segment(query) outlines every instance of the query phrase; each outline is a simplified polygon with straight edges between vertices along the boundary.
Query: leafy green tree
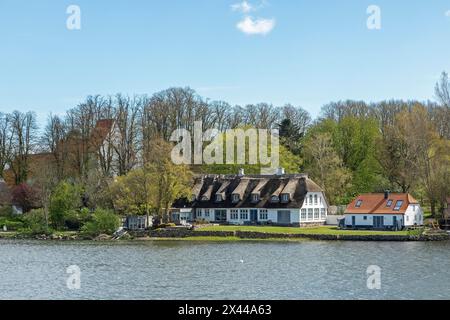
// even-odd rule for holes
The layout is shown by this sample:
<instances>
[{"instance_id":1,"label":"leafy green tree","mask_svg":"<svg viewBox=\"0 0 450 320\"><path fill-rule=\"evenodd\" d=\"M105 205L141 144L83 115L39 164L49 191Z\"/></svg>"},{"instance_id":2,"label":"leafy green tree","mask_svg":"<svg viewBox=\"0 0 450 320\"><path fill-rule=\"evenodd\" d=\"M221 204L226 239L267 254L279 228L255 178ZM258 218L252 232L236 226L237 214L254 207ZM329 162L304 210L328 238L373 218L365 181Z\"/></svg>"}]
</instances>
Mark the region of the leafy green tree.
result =
<instances>
[{"instance_id":1,"label":"leafy green tree","mask_svg":"<svg viewBox=\"0 0 450 320\"><path fill-rule=\"evenodd\" d=\"M80 209L81 205L81 189L77 186L64 181L59 183L51 195L49 209L50 219L54 228L59 229L63 228L65 224L66 217L70 211Z\"/></svg>"},{"instance_id":2,"label":"leafy green tree","mask_svg":"<svg viewBox=\"0 0 450 320\"><path fill-rule=\"evenodd\" d=\"M330 133L326 132L308 136L305 142L305 146L304 150L306 159L306 170L315 181L323 188L330 203L335 204L341 204L345 203L349 200L345 198L346 192L351 187L351 174L348 169L345 168L342 160L334 149L332 142L332 138Z\"/></svg>"}]
</instances>

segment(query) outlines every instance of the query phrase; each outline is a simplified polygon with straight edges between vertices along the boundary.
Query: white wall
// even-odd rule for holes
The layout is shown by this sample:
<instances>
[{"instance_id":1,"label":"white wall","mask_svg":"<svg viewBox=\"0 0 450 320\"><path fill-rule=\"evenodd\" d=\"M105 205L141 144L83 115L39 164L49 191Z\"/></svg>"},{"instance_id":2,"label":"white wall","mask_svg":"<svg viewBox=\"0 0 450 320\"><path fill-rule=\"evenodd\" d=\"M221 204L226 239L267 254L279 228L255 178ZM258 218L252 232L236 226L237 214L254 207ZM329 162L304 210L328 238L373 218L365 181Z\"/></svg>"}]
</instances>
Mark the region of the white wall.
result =
<instances>
[{"instance_id":1,"label":"white wall","mask_svg":"<svg viewBox=\"0 0 450 320\"><path fill-rule=\"evenodd\" d=\"M419 204L410 204L407 209L405 213L405 226L410 226L419 225L419 226L423 225L423 211Z\"/></svg>"},{"instance_id":2,"label":"white wall","mask_svg":"<svg viewBox=\"0 0 450 320\"><path fill-rule=\"evenodd\" d=\"M352 216L356 216L355 223L356 226L373 226L373 216L384 216L384 226L393 226L393 217L396 216L398 221L402 221L402 225L407 227L417 225L423 225L423 211L420 205L414 204L410 204L407 209L404 215L402 214L395 215L391 214L386 214L384 215L380 214L376 215L372 214L349 214L345 216L345 225L352 225ZM367 217L366 221L363 217Z\"/></svg>"},{"instance_id":3,"label":"white wall","mask_svg":"<svg viewBox=\"0 0 450 320\"><path fill-rule=\"evenodd\" d=\"M313 192L311 193L307 193L302 208L292 208L288 209L282 208L262 209L250 208L238 208L238 219L231 219L231 211L235 209L227 209L227 221L232 224L242 225L249 221L250 221L250 210L258 210L258 222L271 221L274 223L278 222L278 210L286 211L290 211L291 215L291 223L321 223L326 221L327 213L328 215L327 205L323 195L321 192ZM200 216L197 215L197 219L203 219L209 222L215 222L215 210L226 210L222 209L211 208L209 211L209 217L205 215L205 209L195 209L201 212ZM309 209L313 209L313 214L312 219L308 219L308 214L306 219L301 219L301 209ZM266 220L260 219L260 214L262 210L267 210L268 219ZM241 210L247 210L248 214L247 219L241 219ZM314 212L315 209L319 209L319 218L315 219ZM314 198L315 194L317 197L317 203L315 203ZM312 203L310 200L310 194L312 197ZM324 208L324 212L320 211Z\"/></svg>"},{"instance_id":4,"label":"white wall","mask_svg":"<svg viewBox=\"0 0 450 320\"><path fill-rule=\"evenodd\" d=\"M322 192L308 192L305 197L305 199L302 207L299 211L299 219L300 223L320 223L325 222L328 214L328 208L324 196ZM306 211L306 219L303 219L301 213L304 208ZM317 219L314 213L316 209L319 209L319 216ZM309 213L309 209L312 209L312 219L309 214ZM317 197L317 202L315 202L315 197ZM322 209L325 209L323 214ZM312 202L311 200L312 197Z\"/></svg>"}]
</instances>

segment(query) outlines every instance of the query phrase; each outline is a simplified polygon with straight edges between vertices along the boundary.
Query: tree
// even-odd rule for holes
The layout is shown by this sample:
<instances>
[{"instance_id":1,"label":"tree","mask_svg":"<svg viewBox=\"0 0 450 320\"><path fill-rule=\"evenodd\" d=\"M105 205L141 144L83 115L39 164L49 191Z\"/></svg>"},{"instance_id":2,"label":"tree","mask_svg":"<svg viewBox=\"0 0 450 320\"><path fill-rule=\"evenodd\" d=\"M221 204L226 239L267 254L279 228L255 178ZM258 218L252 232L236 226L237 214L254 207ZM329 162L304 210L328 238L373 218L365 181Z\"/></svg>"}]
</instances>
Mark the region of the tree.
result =
<instances>
[{"instance_id":1,"label":"tree","mask_svg":"<svg viewBox=\"0 0 450 320\"><path fill-rule=\"evenodd\" d=\"M13 153L11 158L10 167L14 174L15 182L16 185L26 182L29 170L28 165L28 159L35 146L36 132L37 131L36 118L35 114L32 112L23 113L15 110L11 115L11 124L10 128L12 136Z\"/></svg>"},{"instance_id":2,"label":"tree","mask_svg":"<svg viewBox=\"0 0 450 320\"><path fill-rule=\"evenodd\" d=\"M447 73L443 72L440 80L437 84L436 82L435 91L436 97L437 97L440 103L444 106L448 108L450 108L450 81Z\"/></svg>"},{"instance_id":3,"label":"tree","mask_svg":"<svg viewBox=\"0 0 450 320\"><path fill-rule=\"evenodd\" d=\"M126 214L130 214L147 215L147 217L155 210L157 190L154 182L152 172L143 168L140 168L129 171L127 175L119 177L116 180L111 186L111 192L115 209Z\"/></svg>"},{"instance_id":4,"label":"tree","mask_svg":"<svg viewBox=\"0 0 450 320\"><path fill-rule=\"evenodd\" d=\"M37 201L36 192L31 186L26 183L21 183L21 184L14 187L12 191L12 200L14 204L19 206L23 209L21 210L25 213L28 212L35 207Z\"/></svg>"},{"instance_id":5,"label":"tree","mask_svg":"<svg viewBox=\"0 0 450 320\"><path fill-rule=\"evenodd\" d=\"M436 207L441 197L443 174L449 170L449 144L448 140L440 138L437 134L428 118L426 108L422 105L417 104L411 111L405 111L398 115L398 125L400 129L404 134L407 145L409 155L406 159L408 166L417 173L418 178L422 185L430 204L432 216L436 216L437 211Z\"/></svg>"},{"instance_id":6,"label":"tree","mask_svg":"<svg viewBox=\"0 0 450 320\"><path fill-rule=\"evenodd\" d=\"M50 217L52 224L56 229L60 229L64 227L65 223L66 216L70 211L80 209L81 205L81 192L80 187L74 185L64 181L58 184L52 194L50 200L49 209Z\"/></svg>"},{"instance_id":7,"label":"tree","mask_svg":"<svg viewBox=\"0 0 450 320\"><path fill-rule=\"evenodd\" d=\"M346 203L345 195L350 186L351 174L344 166L343 162L334 149L331 134L326 132L327 133L320 133L316 135L312 135L308 137L305 143L305 155L307 163L306 166L307 171L311 176L324 190L329 201L334 204L339 204Z\"/></svg>"},{"instance_id":8,"label":"tree","mask_svg":"<svg viewBox=\"0 0 450 320\"><path fill-rule=\"evenodd\" d=\"M5 169L7 165L11 162L13 149L13 132L11 129L11 119L10 115L0 113L0 177L2 177Z\"/></svg>"}]
</instances>

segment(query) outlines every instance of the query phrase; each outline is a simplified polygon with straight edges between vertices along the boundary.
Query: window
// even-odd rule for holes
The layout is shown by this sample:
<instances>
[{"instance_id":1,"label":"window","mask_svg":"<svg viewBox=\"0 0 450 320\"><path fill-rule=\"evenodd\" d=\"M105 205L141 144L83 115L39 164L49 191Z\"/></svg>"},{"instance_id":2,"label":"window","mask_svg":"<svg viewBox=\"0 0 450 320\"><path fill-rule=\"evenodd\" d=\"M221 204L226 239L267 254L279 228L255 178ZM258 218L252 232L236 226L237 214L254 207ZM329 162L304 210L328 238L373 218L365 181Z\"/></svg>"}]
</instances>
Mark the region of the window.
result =
<instances>
[{"instance_id":1,"label":"window","mask_svg":"<svg viewBox=\"0 0 450 320\"><path fill-rule=\"evenodd\" d=\"M367 216L365 216L364 215L363 220L367 220Z\"/></svg>"},{"instance_id":2,"label":"window","mask_svg":"<svg viewBox=\"0 0 450 320\"><path fill-rule=\"evenodd\" d=\"M271 202L279 202L279 197L275 195L271 197Z\"/></svg>"},{"instance_id":3,"label":"window","mask_svg":"<svg viewBox=\"0 0 450 320\"><path fill-rule=\"evenodd\" d=\"M210 217L210 210L209 209L205 209L205 217Z\"/></svg>"},{"instance_id":4,"label":"window","mask_svg":"<svg viewBox=\"0 0 450 320\"><path fill-rule=\"evenodd\" d=\"M409 216L406 216L406 221L409 221Z\"/></svg>"},{"instance_id":5,"label":"window","mask_svg":"<svg viewBox=\"0 0 450 320\"><path fill-rule=\"evenodd\" d=\"M314 204L317 205L318 203L318 199L317 195L314 195Z\"/></svg>"},{"instance_id":6,"label":"window","mask_svg":"<svg viewBox=\"0 0 450 320\"><path fill-rule=\"evenodd\" d=\"M386 207L391 207L393 202L393 200L389 199L391 200L388 200Z\"/></svg>"},{"instance_id":7,"label":"window","mask_svg":"<svg viewBox=\"0 0 450 320\"><path fill-rule=\"evenodd\" d=\"M315 210L314 208L314 220L319 220L320 209L316 208Z\"/></svg>"},{"instance_id":8,"label":"window","mask_svg":"<svg viewBox=\"0 0 450 320\"><path fill-rule=\"evenodd\" d=\"M197 217L202 217L202 214L201 209L198 209L197 213Z\"/></svg>"},{"instance_id":9,"label":"window","mask_svg":"<svg viewBox=\"0 0 450 320\"><path fill-rule=\"evenodd\" d=\"M259 202L259 195L257 194L252 194L252 202L255 203Z\"/></svg>"},{"instance_id":10,"label":"window","mask_svg":"<svg viewBox=\"0 0 450 320\"><path fill-rule=\"evenodd\" d=\"M398 200L395 205L394 209L392 210L396 211L400 211L401 206L403 205L403 201L402 200Z\"/></svg>"},{"instance_id":11,"label":"window","mask_svg":"<svg viewBox=\"0 0 450 320\"><path fill-rule=\"evenodd\" d=\"M240 200L240 195L238 194L233 194L232 197L232 202L235 203L239 202Z\"/></svg>"},{"instance_id":12,"label":"window","mask_svg":"<svg viewBox=\"0 0 450 320\"><path fill-rule=\"evenodd\" d=\"M313 197L311 194L309 197L309 204L312 205L313 203Z\"/></svg>"},{"instance_id":13,"label":"window","mask_svg":"<svg viewBox=\"0 0 450 320\"><path fill-rule=\"evenodd\" d=\"M238 210L234 209L230 210L230 219L233 220L237 220L239 219Z\"/></svg>"},{"instance_id":14,"label":"window","mask_svg":"<svg viewBox=\"0 0 450 320\"><path fill-rule=\"evenodd\" d=\"M281 201L284 202L288 202L289 200L289 194L282 194L281 197Z\"/></svg>"},{"instance_id":15,"label":"window","mask_svg":"<svg viewBox=\"0 0 450 320\"><path fill-rule=\"evenodd\" d=\"M267 210L264 209L259 211L259 216L260 220L267 220L268 218L268 214Z\"/></svg>"},{"instance_id":16,"label":"window","mask_svg":"<svg viewBox=\"0 0 450 320\"><path fill-rule=\"evenodd\" d=\"M301 220L306 220L307 218L307 210L305 209L301 209Z\"/></svg>"},{"instance_id":17,"label":"window","mask_svg":"<svg viewBox=\"0 0 450 320\"><path fill-rule=\"evenodd\" d=\"M216 195L216 202L221 202L222 200L222 196L220 195Z\"/></svg>"},{"instance_id":18,"label":"window","mask_svg":"<svg viewBox=\"0 0 450 320\"><path fill-rule=\"evenodd\" d=\"M240 211L240 219L243 220L248 220L248 211L247 209L243 209L241 210Z\"/></svg>"},{"instance_id":19,"label":"window","mask_svg":"<svg viewBox=\"0 0 450 320\"><path fill-rule=\"evenodd\" d=\"M416 210L416 206L414 204L413 206L413 212L417 211Z\"/></svg>"},{"instance_id":20,"label":"window","mask_svg":"<svg viewBox=\"0 0 450 320\"><path fill-rule=\"evenodd\" d=\"M362 200L358 200L356 203L355 207L358 208L360 208L362 204Z\"/></svg>"},{"instance_id":21,"label":"window","mask_svg":"<svg viewBox=\"0 0 450 320\"><path fill-rule=\"evenodd\" d=\"M321 208L321 219L325 219L326 217L326 209L325 208Z\"/></svg>"},{"instance_id":22,"label":"window","mask_svg":"<svg viewBox=\"0 0 450 320\"><path fill-rule=\"evenodd\" d=\"M308 209L308 216L307 220L313 220L313 209Z\"/></svg>"}]
</instances>

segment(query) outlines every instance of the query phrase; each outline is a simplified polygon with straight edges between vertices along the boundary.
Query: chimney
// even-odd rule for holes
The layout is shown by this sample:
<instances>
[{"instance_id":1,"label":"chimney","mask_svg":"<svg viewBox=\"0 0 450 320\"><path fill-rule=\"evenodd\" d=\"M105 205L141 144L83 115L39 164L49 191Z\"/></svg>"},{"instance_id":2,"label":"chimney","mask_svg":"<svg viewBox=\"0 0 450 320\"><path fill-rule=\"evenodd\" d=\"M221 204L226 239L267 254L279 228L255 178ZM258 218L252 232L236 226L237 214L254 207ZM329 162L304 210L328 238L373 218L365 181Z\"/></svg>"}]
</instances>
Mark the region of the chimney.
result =
<instances>
[{"instance_id":1,"label":"chimney","mask_svg":"<svg viewBox=\"0 0 450 320\"><path fill-rule=\"evenodd\" d=\"M279 169L278 167L276 174L280 176L285 174L285 169L281 167Z\"/></svg>"},{"instance_id":2,"label":"chimney","mask_svg":"<svg viewBox=\"0 0 450 320\"><path fill-rule=\"evenodd\" d=\"M239 169L239 174L237 174L241 177L245 175L244 169L242 168Z\"/></svg>"},{"instance_id":3,"label":"chimney","mask_svg":"<svg viewBox=\"0 0 450 320\"><path fill-rule=\"evenodd\" d=\"M384 195L384 199L388 199L389 198L390 190L385 190Z\"/></svg>"}]
</instances>

